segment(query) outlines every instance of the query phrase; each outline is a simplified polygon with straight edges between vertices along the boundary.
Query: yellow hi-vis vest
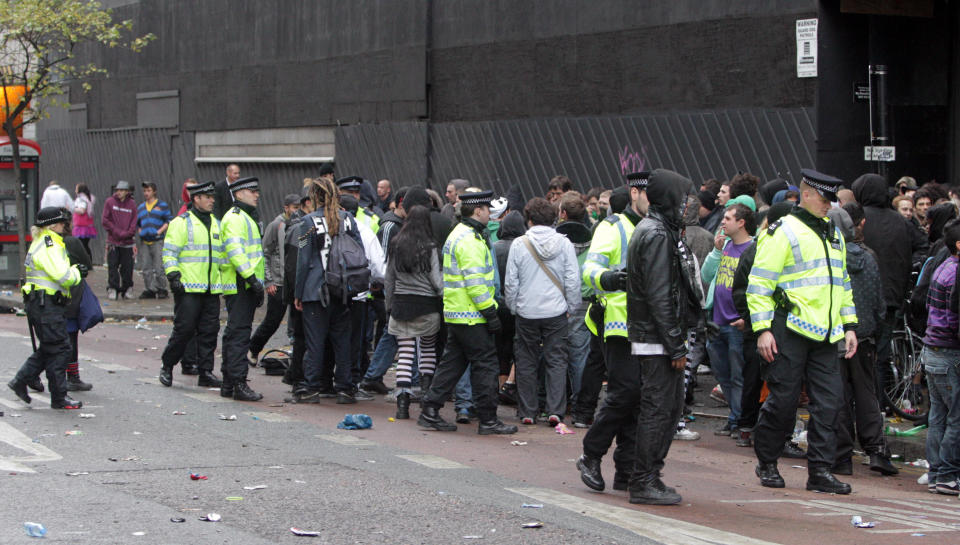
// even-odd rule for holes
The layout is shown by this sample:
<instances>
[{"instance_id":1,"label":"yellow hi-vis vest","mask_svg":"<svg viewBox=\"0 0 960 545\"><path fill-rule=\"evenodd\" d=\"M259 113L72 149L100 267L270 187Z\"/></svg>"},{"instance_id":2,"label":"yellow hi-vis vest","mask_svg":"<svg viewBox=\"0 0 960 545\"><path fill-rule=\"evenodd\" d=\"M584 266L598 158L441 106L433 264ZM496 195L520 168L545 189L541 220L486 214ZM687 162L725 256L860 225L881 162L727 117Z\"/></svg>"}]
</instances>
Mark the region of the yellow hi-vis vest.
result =
<instances>
[{"instance_id":1,"label":"yellow hi-vis vest","mask_svg":"<svg viewBox=\"0 0 960 545\"><path fill-rule=\"evenodd\" d=\"M842 235L835 229L832 241L826 241L791 213L772 225L758 240L755 260L750 275L746 297L754 332L770 329L776 308L774 293L777 288L782 289L789 301L787 312L787 327L792 331L809 339L834 343L844 338L844 325L858 323L849 276L846 269L846 249Z\"/></svg>"},{"instance_id":2,"label":"yellow hi-vis vest","mask_svg":"<svg viewBox=\"0 0 960 545\"><path fill-rule=\"evenodd\" d=\"M594 233L586 258L582 267L582 280L595 290L598 297L605 305L603 338L614 336L627 337L627 299L625 291L604 291L600 285L600 277L604 272L622 270L626 267L627 246L635 226L625 214L619 213L608 217L599 223ZM589 308L585 318L586 325L594 335L598 335L597 326L590 317Z\"/></svg>"},{"instance_id":3,"label":"yellow hi-vis vest","mask_svg":"<svg viewBox=\"0 0 960 545\"><path fill-rule=\"evenodd\" d=\"M375 235L379 230L379 217L375 214L367 211L363 208L358 208L355 218L371 229Z\"/></svg>"},{"instance_id":4,"label":"yellow hi-vis vest","mask_svg":"<svg viewBox=\"0 0 960 545\"><path fill-rule=\"evenodd\" d=\"M82 281L79 271L76 266L71 266L61 235L49 229L42 229L38 236L32 241L25 260L25 282L21 289L23 294L28 294L38 289L50 295L60 292L65 297L71 297L70 288Z\"/></svg>"},{"instance_id":5,"label":"yellow hi-vis vest","mask_svg":"<svg viewBox=\"0 0 960 545\"><path fill-rule=\"evenodd\" d=\"M481 236L472 227L459 222L452 230L443 247L442 252L444 289L443 294L443 305L444 319L447 323L472 325L487 322L479 311L492 306L496 308L494 277L494 265L489 248Z\"/></svg>"},{"instance_id":6,"label":"yellow hi-vis vest","mask_svg":"<svg viewBox=\"0 0 960 545\"><path fill-rule=\"evenodd\" d=\"M165 274L179 271L185 291L189 293L206 293L219 294L223 292L223 286L221 278L221 269L226 261L223 252L223 243L220 232L220 223L212 213L209 230L191 209L171 221L165 234L162 252L162 261Z\"/></svg>"},{"instance_id":7,"label":"yellow hi-vis vest","mask_svg":"<svg viewBox=\"0 0 960 545\"><path fill-rule=\"evenodd\" d=\"M234 206L224 216L221 222L222 235L224 239L224 249L226 260L221 272L224 286L224 294L237 294L237 282L255 275L262 283L265 277L265 268L260 231L255 221L241 208Z\"/></svg>"}]
</instances>

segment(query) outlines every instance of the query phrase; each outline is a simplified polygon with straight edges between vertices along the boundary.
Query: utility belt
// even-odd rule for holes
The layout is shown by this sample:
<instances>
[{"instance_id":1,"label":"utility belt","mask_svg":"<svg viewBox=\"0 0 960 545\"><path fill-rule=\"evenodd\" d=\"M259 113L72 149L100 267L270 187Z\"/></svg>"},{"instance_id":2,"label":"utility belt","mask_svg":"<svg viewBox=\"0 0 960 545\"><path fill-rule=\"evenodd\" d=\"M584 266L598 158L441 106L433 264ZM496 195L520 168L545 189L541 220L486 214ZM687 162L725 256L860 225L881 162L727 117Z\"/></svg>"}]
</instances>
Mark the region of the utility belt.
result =
<instances>
[{"instance_id":1,"label":"utility belt","mask_svg":"<svg viewBox=\"0 0 960 545\"><path fill-rule=\"evenodd\" d=\"M57 292L52 295L46 293L44 290L38 288L33 290L29 293L24 295L24 304L32 303L36 303L41 307L45 307L48 302L55 305L61 306L65 306L69 299L60 292Z\"/></svg>"}]
</instances>

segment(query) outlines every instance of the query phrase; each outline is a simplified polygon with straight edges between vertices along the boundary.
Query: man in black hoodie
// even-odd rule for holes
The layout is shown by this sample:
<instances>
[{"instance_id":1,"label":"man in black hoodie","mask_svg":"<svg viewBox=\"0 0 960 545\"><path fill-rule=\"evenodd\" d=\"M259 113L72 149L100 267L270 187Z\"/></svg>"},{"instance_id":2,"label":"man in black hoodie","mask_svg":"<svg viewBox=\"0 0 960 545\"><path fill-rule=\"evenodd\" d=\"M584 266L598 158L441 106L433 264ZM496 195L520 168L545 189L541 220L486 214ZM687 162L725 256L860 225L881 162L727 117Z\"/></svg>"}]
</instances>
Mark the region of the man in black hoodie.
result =
<instances>
[{"instance_id":1,"label":"man in black hoodie","mask_svg":"<svg viewBox=\"0 0 960 545\"><path fill-rule=\"evenodd\" d=\"M888 185L883 177L875 174L864 174L855 180L852 187L857 202L863 207L866 220L863 233L863 242L877 253L880 272L883 282L883 297L886 307L885 318L878 326L877 336L878 362L881 370L887 367L890 357L890 336L908 290L913 263L923 259L929 247L928 241L921 236L915 235L907 220L889 206Z\"/></svg>"},{"instance_id":2,"label":"man in black hoodie","mask_svg":"<svg viewBox=\"0 0 960 545\"><path fill-rule=\"evenodd\" d=\"M686 340L689 327L695 325L702 308L702 289L695 271L695 260L681 239L682 220L681 207L685 202L685 196L694 187L690 180L672 171L659 168L651 173L646 191L649 204L647 216L637 225L629 243L627 269L629 273L627 287L628 335L633 355L639 357L642 378L640 410L637 420L637 441L635 470L629 481L630 503L670 505L679 503L682 499L675 489L665 486L659 475L673 438L676 425L682 413L684 371L687 353Z\"/></svg>"}]
</instances>

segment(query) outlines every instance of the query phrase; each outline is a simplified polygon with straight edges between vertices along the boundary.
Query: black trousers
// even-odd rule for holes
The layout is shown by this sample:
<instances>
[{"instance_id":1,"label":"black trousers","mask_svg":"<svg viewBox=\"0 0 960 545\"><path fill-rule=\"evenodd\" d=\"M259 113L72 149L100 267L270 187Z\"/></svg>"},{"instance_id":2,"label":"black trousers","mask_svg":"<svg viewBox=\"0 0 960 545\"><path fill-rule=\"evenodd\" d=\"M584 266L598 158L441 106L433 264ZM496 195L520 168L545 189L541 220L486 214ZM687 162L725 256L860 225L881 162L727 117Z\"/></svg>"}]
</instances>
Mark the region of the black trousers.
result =
<instances>
[{"instance_id":1,"label":"black trousers","mask_svg":"<svg viewBox=\"0 0 960 545\"><path fill-rule=\"evenodd\" d=\"M108 287L122 293L133 286L133 275L134 263L133 248L118 247L114 246L110 250L108 254Z\"/></svg>"},{"instance_id":2,"label":"black trousers","mask_svg":"<svg viewBox=\"0 0 960 545\"><path fill-rule=\"evenodd\" d=\"M163 367L172 368L181 360L186 365L190 364L197 365L202 369L212 371L215 352L220 325L219 319L220 303L219 295L204 293L174 293L174 309L173 330L161 357Z\"/></svg>"},{"instance_id":3,"label":"black trousers","mask_svg":"<svg viewBox=\"0 0 960 545\"><path fill-rule=\"evenodd\" d=\"M590 350L581 378L581 385L573 411L574 416L589 421L593 419L596 411L600 392L607 373L602 339L595 335L591 335Z\"/></svg>"},{"instance_id":4,"label":"black trousers","mask_svg":"<svg viewBox=\"0 0 960 545\"><path fill-rule=\"evenodd\" d=\"M637 419L637 459L636 470L631 478L631 487L636 483L647 483L658 477L670 448L682 411L684 399L684 369L673 369L670 359L666 356L641 356L640 361L642 383L640 409Z\"/></svg>"},{"instance_id":5,"label":"black trousers","mask_svg":"<svg viewBox=\"0 0 960 545\"><path fill-rule=\"evenodd\" d=\"M505 304L501 304L498 308L498 316L500 319L502 327L501 331L495 335L496 339L497 353L499 364L499 375L508 376L515 361L514 341L516 329L516 321L515 317L509 310Z\"/></svg>"},{"instance_id":6,"label":"black trousers","mask_svg":"<svg viewBox=\"0 0 960 545\"><path fill-rule=\"evenodd\" d=\"M844 391L844 399L838 415L836 461L851 459L854 437L857 437L863 450L868 454L888 454L883 432L884 421L877 396L876 383L876 348L872 342L866 341L859 343L857 352L852 359L840 358L840 370Z\"/></svg>"},{"instance_id":7,"label":"black trousers","mask_svg":"<svg viewBox=\"0 0 960 545\"><path fill-rule=\"evenodd\" d=\"M467 325L463 324L447 324L447 338L442 356L430 386L430 390L424 396L424 406L440 409L449 398L468 365L470 365L470 377L475 409L481 422L488 422L497 419L499 362L497 358L494 336L487 329L486 324Z\"/></svg>"},{"instance_id":8,"label":"black trousers","mask_svg":"<svg viewBox=\"0 0 960 545\"><path fill-rule=\"evenodd\" d=\"M303 362L306 344L304 334L302 312L297 310L294 305L290 304L289 317L289 323L293 333L293 343L290 364L285 374L286 381L292 384L297 384L304 381Z\"/></svg>"},{"instance_id":9,"label":"black trousers","mask_svg":"<svg viewBox=\"0 0 960 545\"><path fill-rule=\"evenodd\" d=\"M15 381L22 384L30 382L37 378L42 371L46 373L52 401L62 401L66 394L66 367L71 355L71 346L66 326L65 307L53 302L51 297L44 296L30 297L24 302L29 325L36 336L37 348L22 365L15 376Z\"/></svg>"},{"instance_id":10,"label":"black trousers","mask_svg":"<svg viewBox=\"0 0 960 545\"><path fill-rule=\"evenodd\" d=\"M337 392L351 393L356 389L353 380L353 364L350 359L351 353L351 316L349 307L338 300L331 300L326 308L319 302L303 302L303 327L305 334L306 348L303 363L304 374L310 390L319 391L326 389L328 385L328 378L332 372L334 376L334 387Z\"/></svg>"},{"instance_id":11,"label":"black trousers","mask_svg":"<svg viewBox=\"0 0 960 545\"><path fill-rule=\"evenodd\" d=\"M743 381L741 400L741 414L737 424L738 429L752 430L757 422L761 405L760 400L763 382L762 375L762 359L757 351L757 339L751 335L744 335L742 348L743 352L744 362L742 373Z\"/></svg>"},{"instance_id":12,"label":"black trousers","mask_svg":"<svg viewBox=\"0 0 960 545\"><path fill-rule=\"evenodd\" d=\"M763 463L776 463L783 449L784 437L792 431L796 421L796 412L802 385L806 383L809 400L808 409L811 416L807 430L808 444L807 457L809 470L832 467L835 461L837 442L836 428L838 412L842 403L843 391L839 365L838 349L836 344L808 339L786 329L785 314L778 311L773 322L772 331L777 343L778 352L773 362L765 365L763 375L771 392L762 407L753 435L755 451L759 461Z\"/></svg>"},{"instance_id":13,"label":"black trousers","mask_svg":"<svg viewBox=\"0 0 960 545\"><path fill-rule=\"evenodd\" d=\"M350 305L350 350L351 376L353 385L360 384L369 364L369 359L366 352L367 344L366 340L370 324L371 305L365 301L352 301Z\"/></svg>"},{"instance_id":14,"label":"black trousers","mask_svg":"<svg viewBox=\"0 0 960 545\"><path fill-rule=\"evenodd\" d=\"M599 458L604 457L616 437L617 445L613 457L617 472L627 475L631 474L635 463L637 438L637 419L640 406L643 380L640 359L630 354L630 344L626 337L611 336L603 344L608 373L607 395L592 425L583 439L583 448L586 455ZM584 390L581 386L581 397Z\"/></svg>"},{"instance_id":15,"label":"black trousers","mask_svg":"<svg viewBox=\"0 0 960 545\"><path fill-rule=\"evenodd\" d=\"M264 348L266 344L278 329L283 319L287 306L283 303L282 288L278 287L276 293L272 296L267 296L267 306L266 315L253 334L250 339L249 351L255 356L259 355Z\"/></svg>"},{"instance_id":16,"label":"black trousers","mask_svg":"<svg viewBox=\"0 0 960 545\"><path fill-rule=\"evenodd\" d=\"M238 278L237 294L226 295L227 321L222 338L222 358L221 369L224 385L228 386L246 381L249 366L247 356L249 348L253 320L257 302L257 297L254 291L248 288L243 280Z\"/></svg>"},{"instance_id":17,"label":"black trousers","mask_svg":"<svg viewBox=\"0 0 960 545\"><path fill-rule=\"evenodd\" d=\"M566 385L568 361L568 323L566 314L549 318L531 319L516 317L516 380L519 397L518 411L521 418L536 418L539 406L538 389L543 386L545 401L545 412L550 415L564 416L566 411Z\"/></svg>"}]
</instances>

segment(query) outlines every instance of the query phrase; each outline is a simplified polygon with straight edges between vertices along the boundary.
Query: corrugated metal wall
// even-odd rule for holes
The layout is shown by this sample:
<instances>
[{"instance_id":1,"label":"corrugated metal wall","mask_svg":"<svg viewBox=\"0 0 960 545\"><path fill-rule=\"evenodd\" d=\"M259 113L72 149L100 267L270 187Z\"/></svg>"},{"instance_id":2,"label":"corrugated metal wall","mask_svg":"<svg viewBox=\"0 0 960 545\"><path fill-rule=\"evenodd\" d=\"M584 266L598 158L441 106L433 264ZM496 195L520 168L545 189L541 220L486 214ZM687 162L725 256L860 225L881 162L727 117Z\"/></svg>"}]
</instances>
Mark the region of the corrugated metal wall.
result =
<instances>
[{"instance_id":1,"label":"corrugated metal wall","mask_svg":"<svg viewBox=\"0 0 960 545\"><path fill-rule=\"evenodd\" d=\"M336 130L338 174L357 174L372 180L388 177L400 185L420 183L427 177L427 147L432 161L429 167L434 189L443 189L450 178L465 178L482 187L492 187L499 192L519 183L528 198L543 193L550 177L565 173L581 190L596 186L609 188L623 182L623 175L632 171L662 167L678 171L698 182L709 178L728 179L740 171L752 172L765 181L780 175L797 182L800 168L814 166L815 130L811 108L782 109L748 109L610 117L545 119L464 123L406 123L344 126Z\"/></svg>"},{"instance_id":2,"label":"corrugated metal wall","mask_svg":"<svg viewBox=\"0 0 960 545\"><path fill-rule=\"evenodd\" d=\"M582 190L595 186L610 188L622 183L624 173L659 167L674 169L698 182L708 178L728 179L739 171L752 172L765 181L779 175L797 182L800 168L813 166L816 135L811 108L781 109L747 109L609 117L533 119L506 121L449 123L413 122L346 126L336 129L337 176L356 174L373 181L389 177L396 187L427 182L442 194L449 178L465 178L482 187L491 187L501 194L514 185L520 185L526 198L542 194L550 177L565 173ZM182 180L192 176L202 181L223 179L225 164L194 164L194 133L173 133L164 129L131 129L113 131L49 130L42 141L41 184L56 178L72 190L74 183L87 182L102 205L115 181L125 179L137 185L146 178L159 184L161 198L178 204ZM260 177L263 218L267 221L280 211L284 194L299 192L304 177L316 177L317 164L240 163L242 175ZM98 239L94 259L102 259L103 236Z\"/></svg>"}]
</instances>

